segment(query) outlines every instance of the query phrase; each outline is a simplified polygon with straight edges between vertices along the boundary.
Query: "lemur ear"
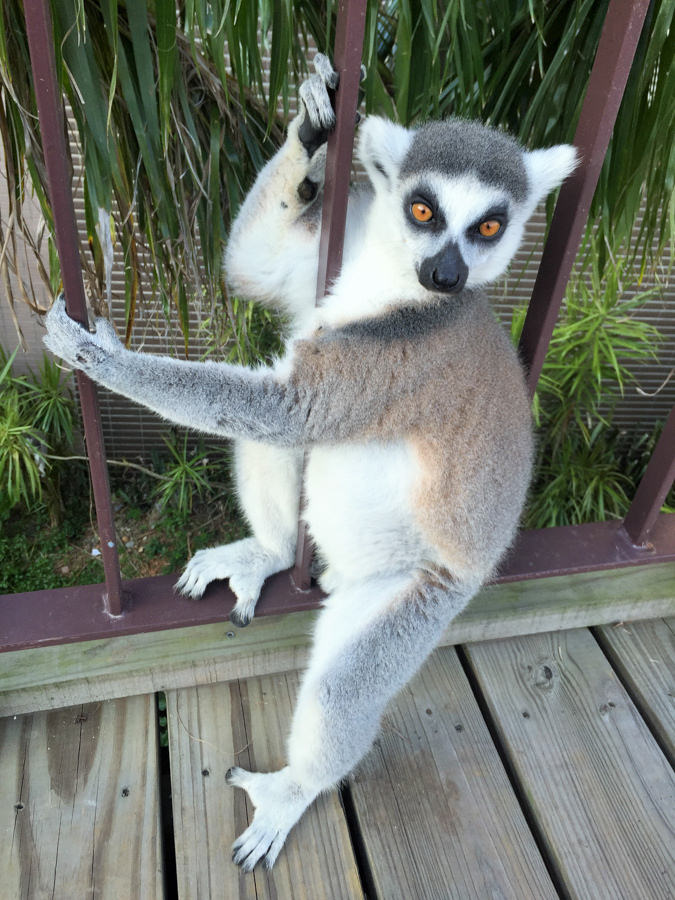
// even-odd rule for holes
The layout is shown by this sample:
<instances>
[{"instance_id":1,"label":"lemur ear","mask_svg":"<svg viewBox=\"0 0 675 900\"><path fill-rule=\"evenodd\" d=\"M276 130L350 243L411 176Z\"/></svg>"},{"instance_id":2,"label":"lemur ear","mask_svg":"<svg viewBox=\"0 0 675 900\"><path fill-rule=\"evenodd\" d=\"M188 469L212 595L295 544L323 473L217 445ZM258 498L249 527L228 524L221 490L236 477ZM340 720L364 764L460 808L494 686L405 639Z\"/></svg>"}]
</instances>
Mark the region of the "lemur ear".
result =
<instances>
[{"instance_id":1,"label":"lemur ear","mask_svg":"<svg viewBox=\"0 0 675 900\"><path fill-rule=\"evenodd\" d=\"M375 185L388 183L393 184L414 136L414 132L383 118L369 115L359 127L358 158L366 169L371 181Z\"/></svg>"},{"instance_id":2,"label":"lemur ear","mask_svg":"<svg viewBox=\"0 0 675 900\"><path fill-rule=\"evenodd\" d=\"M551 191L559 185L577 166L579 159L576 148L570 145L557 145L549 148L524 153L524 160L530 185L530 199L536 205Z\"/></svg>"}]
</instances>

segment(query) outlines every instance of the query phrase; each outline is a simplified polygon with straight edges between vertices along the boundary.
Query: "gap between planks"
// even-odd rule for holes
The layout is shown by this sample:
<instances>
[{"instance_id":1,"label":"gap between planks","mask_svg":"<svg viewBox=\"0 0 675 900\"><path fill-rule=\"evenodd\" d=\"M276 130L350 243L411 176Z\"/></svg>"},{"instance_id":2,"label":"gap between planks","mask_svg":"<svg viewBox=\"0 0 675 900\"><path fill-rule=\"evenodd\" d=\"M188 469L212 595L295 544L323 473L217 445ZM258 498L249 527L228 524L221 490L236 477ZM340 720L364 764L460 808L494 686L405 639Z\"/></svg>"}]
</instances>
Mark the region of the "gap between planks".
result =
<instances>
[{"instance_id":1,"label":"gap between planks","mask_svg":"<svg viewBox=\"0 0 675 900\"><path fill-rule=\"evenodd\" d=\"M593 633L670 762L675 766L675 617L665 620L658 619L646 622L622 623L593 629Z\"/></svg>"},{"instance_id":2,"label":"gap between planks","mask_svg":"<svg viewBox=\"0 0 675 900\"><path fill-rule=\"evenodd\" d=\"M545 851L566 895L638 899L667 897L674 878L672 852L672 774L647 727L588 630L483 643L465 650L492 720L493 730L544 837ZM372 876L381 897L421 897L556 896L453 649L440 649L388 710L379 743L355 773L351 789L353 805ZM3 873L12 897L38 896L43 889L56 896L137 896L161 896L154 697L137 698L3 721L2 730ZM301 884L312 898L362 896L344 817L336 794L322 799L295 829L273 875L242 876L229 861L228 845L251 817L245 795L224 785L224 772L234 760L261 770L283 764L283 744L297 687L297 675L285 675L170 692L168 699L178 880L184 897L208 897L233 881L225 896L302 897ZM665 728L673 708L660 702L670 683L633 648L624 661L625 679L641 686L641 697ZM657 623L637 623L634 633L660 633L661 656L649 658L670 667L669 645Z\"/></svg>"},{"instance_id":3,"label":"gap between planks","mask_svg":"<svg viewBox=\"0 0 675 900\"><path fill-rule=\"evenodd\" d=\"M589 630L577 629L560 633L533 635L466 646L465 652L488 709L503 752L536 821L554 871L567 896L617 900L664 900L671 897L675 876L675 782L671 766Z\"/></svg>"},{"instance_id":4,"label":"gap between planks","mask_svg":"<svg viewBox=\"0 0 675 900\"><path fill-rule=\"evenodd\" d=\"M285 742L298 685L297 672L220 685L207 685L167 692L167 698L178 891L182 900L206 900L217 896L247 898L292 898L296 900L355 900L364 896L346 822L337 791L319 798L291 832L273 870L258 866L252 874L244 874L231 860L231 844L252 820L253 810L245 792L225 785L225 773L234 763L255 771L277 770L285 764Z\"/></svg>"},{"instance_id":5,"label":"gap between planks","mask_svg":"<svg viewBox=\"0 0 675 900\"><path fill-rule=\"evenodd\" d=\"M129 897L164 898L158 788L156 708L153 695L86 705L0 720L0 870L2 874L2 896L14 900L48 897L58 900L94 897L115 900Z\"/></svg>"}]
</instances>

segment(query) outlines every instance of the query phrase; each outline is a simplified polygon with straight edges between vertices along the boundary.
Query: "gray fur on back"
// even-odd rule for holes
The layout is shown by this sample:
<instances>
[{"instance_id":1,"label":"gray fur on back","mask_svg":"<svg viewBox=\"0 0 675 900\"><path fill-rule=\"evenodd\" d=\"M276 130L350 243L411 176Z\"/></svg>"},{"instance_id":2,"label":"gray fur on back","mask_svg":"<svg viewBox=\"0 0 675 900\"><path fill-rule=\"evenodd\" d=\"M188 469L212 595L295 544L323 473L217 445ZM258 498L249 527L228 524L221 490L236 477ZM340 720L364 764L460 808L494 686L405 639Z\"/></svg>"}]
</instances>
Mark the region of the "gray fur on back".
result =
<instances>
[{"instance_id":1,"label":"gray fur on back","mask_svg":"<svg viewBox=\"0 0 675 900\"><path fill-rule=\"evenodd\" d=\"M443 121L429 122L418 129L402 164L400 173L402 178L425 171L432 171L451 176L460 176L473 171L482 182L504 188L519 202L526 198L528 190L528 180L520 146L512 137L480 123L457 118L450 118Z\"/></svg>"}]
</instances>

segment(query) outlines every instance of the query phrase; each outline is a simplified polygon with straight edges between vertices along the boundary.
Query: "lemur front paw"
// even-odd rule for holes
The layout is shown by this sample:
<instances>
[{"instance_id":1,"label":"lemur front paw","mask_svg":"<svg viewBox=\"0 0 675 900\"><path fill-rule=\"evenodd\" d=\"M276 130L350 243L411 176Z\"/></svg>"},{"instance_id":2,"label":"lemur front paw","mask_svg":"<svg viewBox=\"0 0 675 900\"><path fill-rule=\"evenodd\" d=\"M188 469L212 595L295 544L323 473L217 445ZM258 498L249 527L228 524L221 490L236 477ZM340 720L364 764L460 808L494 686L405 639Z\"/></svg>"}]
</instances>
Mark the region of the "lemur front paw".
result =
<instances>
[{"instance_id":1,"label":"lemur front paw","mask_svg":"<svg viewBox=\"0 0 675 900\"><path fill-rule=\"evenodd\" d=\"M209 583L216 580L229 580L229 585L237 600L229 619L240 628L248 625L252 619L257 601L266 578L290 566L292 562L292 555L286 558L267 550L254 538L247 538L228 545L200 550L191 558L176 586L177 590L194 599L201 597Z\"/></svg>"},{"instance_id":2,"label":"lemur front paw","mask_svg":"<svg viewBox=\"0 0 675 900\"><path fill-rule=\"evenodd\" d=\"M318 148L327 141L328 136L335 126L335 115L332 103L332 95L339 83L339 75L333 68L328 58L323 54L317 53L313 59L314 74L301 84L299 91L301 106L297 136L311 158Z\"/></svg>"},{"instance_id":3,"label":"lemur front paw","mask_svg":"<svg viewBox=\"0 0 675 900\"><path fill-rule=\"evenodd\" d=\"M96 329L93 334L67 314L63 295L58 295L45 319L47 333L42 340L50 351L64 360L69 366L91 373L111 356L121 351L123 347L109 321L103 318L96 319Z\"/></svg>"}]
</instances>

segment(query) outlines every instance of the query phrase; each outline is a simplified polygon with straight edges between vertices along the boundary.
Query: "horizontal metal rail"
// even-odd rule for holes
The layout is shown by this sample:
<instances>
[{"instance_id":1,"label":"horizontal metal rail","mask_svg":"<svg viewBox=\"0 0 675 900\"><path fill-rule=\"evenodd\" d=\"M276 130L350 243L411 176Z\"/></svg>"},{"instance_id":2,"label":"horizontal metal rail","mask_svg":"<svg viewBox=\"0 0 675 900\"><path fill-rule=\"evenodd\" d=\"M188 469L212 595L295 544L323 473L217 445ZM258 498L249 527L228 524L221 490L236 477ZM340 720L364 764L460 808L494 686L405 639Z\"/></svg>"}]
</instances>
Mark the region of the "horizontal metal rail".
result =
<instances>
[{"instance_id":1,"label":"horizontal metal rail","mask_svg":"<svg viewBox=\"0 0 675 900\"><path fill-rule=\"evenodd\" d=\"M221 622L234 634L237 629L225 623L236 599L225 583L212 583L200 601L189 600L173 592L176 575L150 577L124 582L129 597L124 616L112 620L104 615L96 601L102 586L83 586L0 596L0 652ZM661 514L653 528L649 548L636 548L628 538L620 521L526 531L522 532L494 582L513 582L578 573L611 570L645 564L675 562L675 515ZM302 593L292 590L288 571L268 579L256 608L256 618L317 608L325 595L315 586Z\"/></svg>"}]
</instances>

